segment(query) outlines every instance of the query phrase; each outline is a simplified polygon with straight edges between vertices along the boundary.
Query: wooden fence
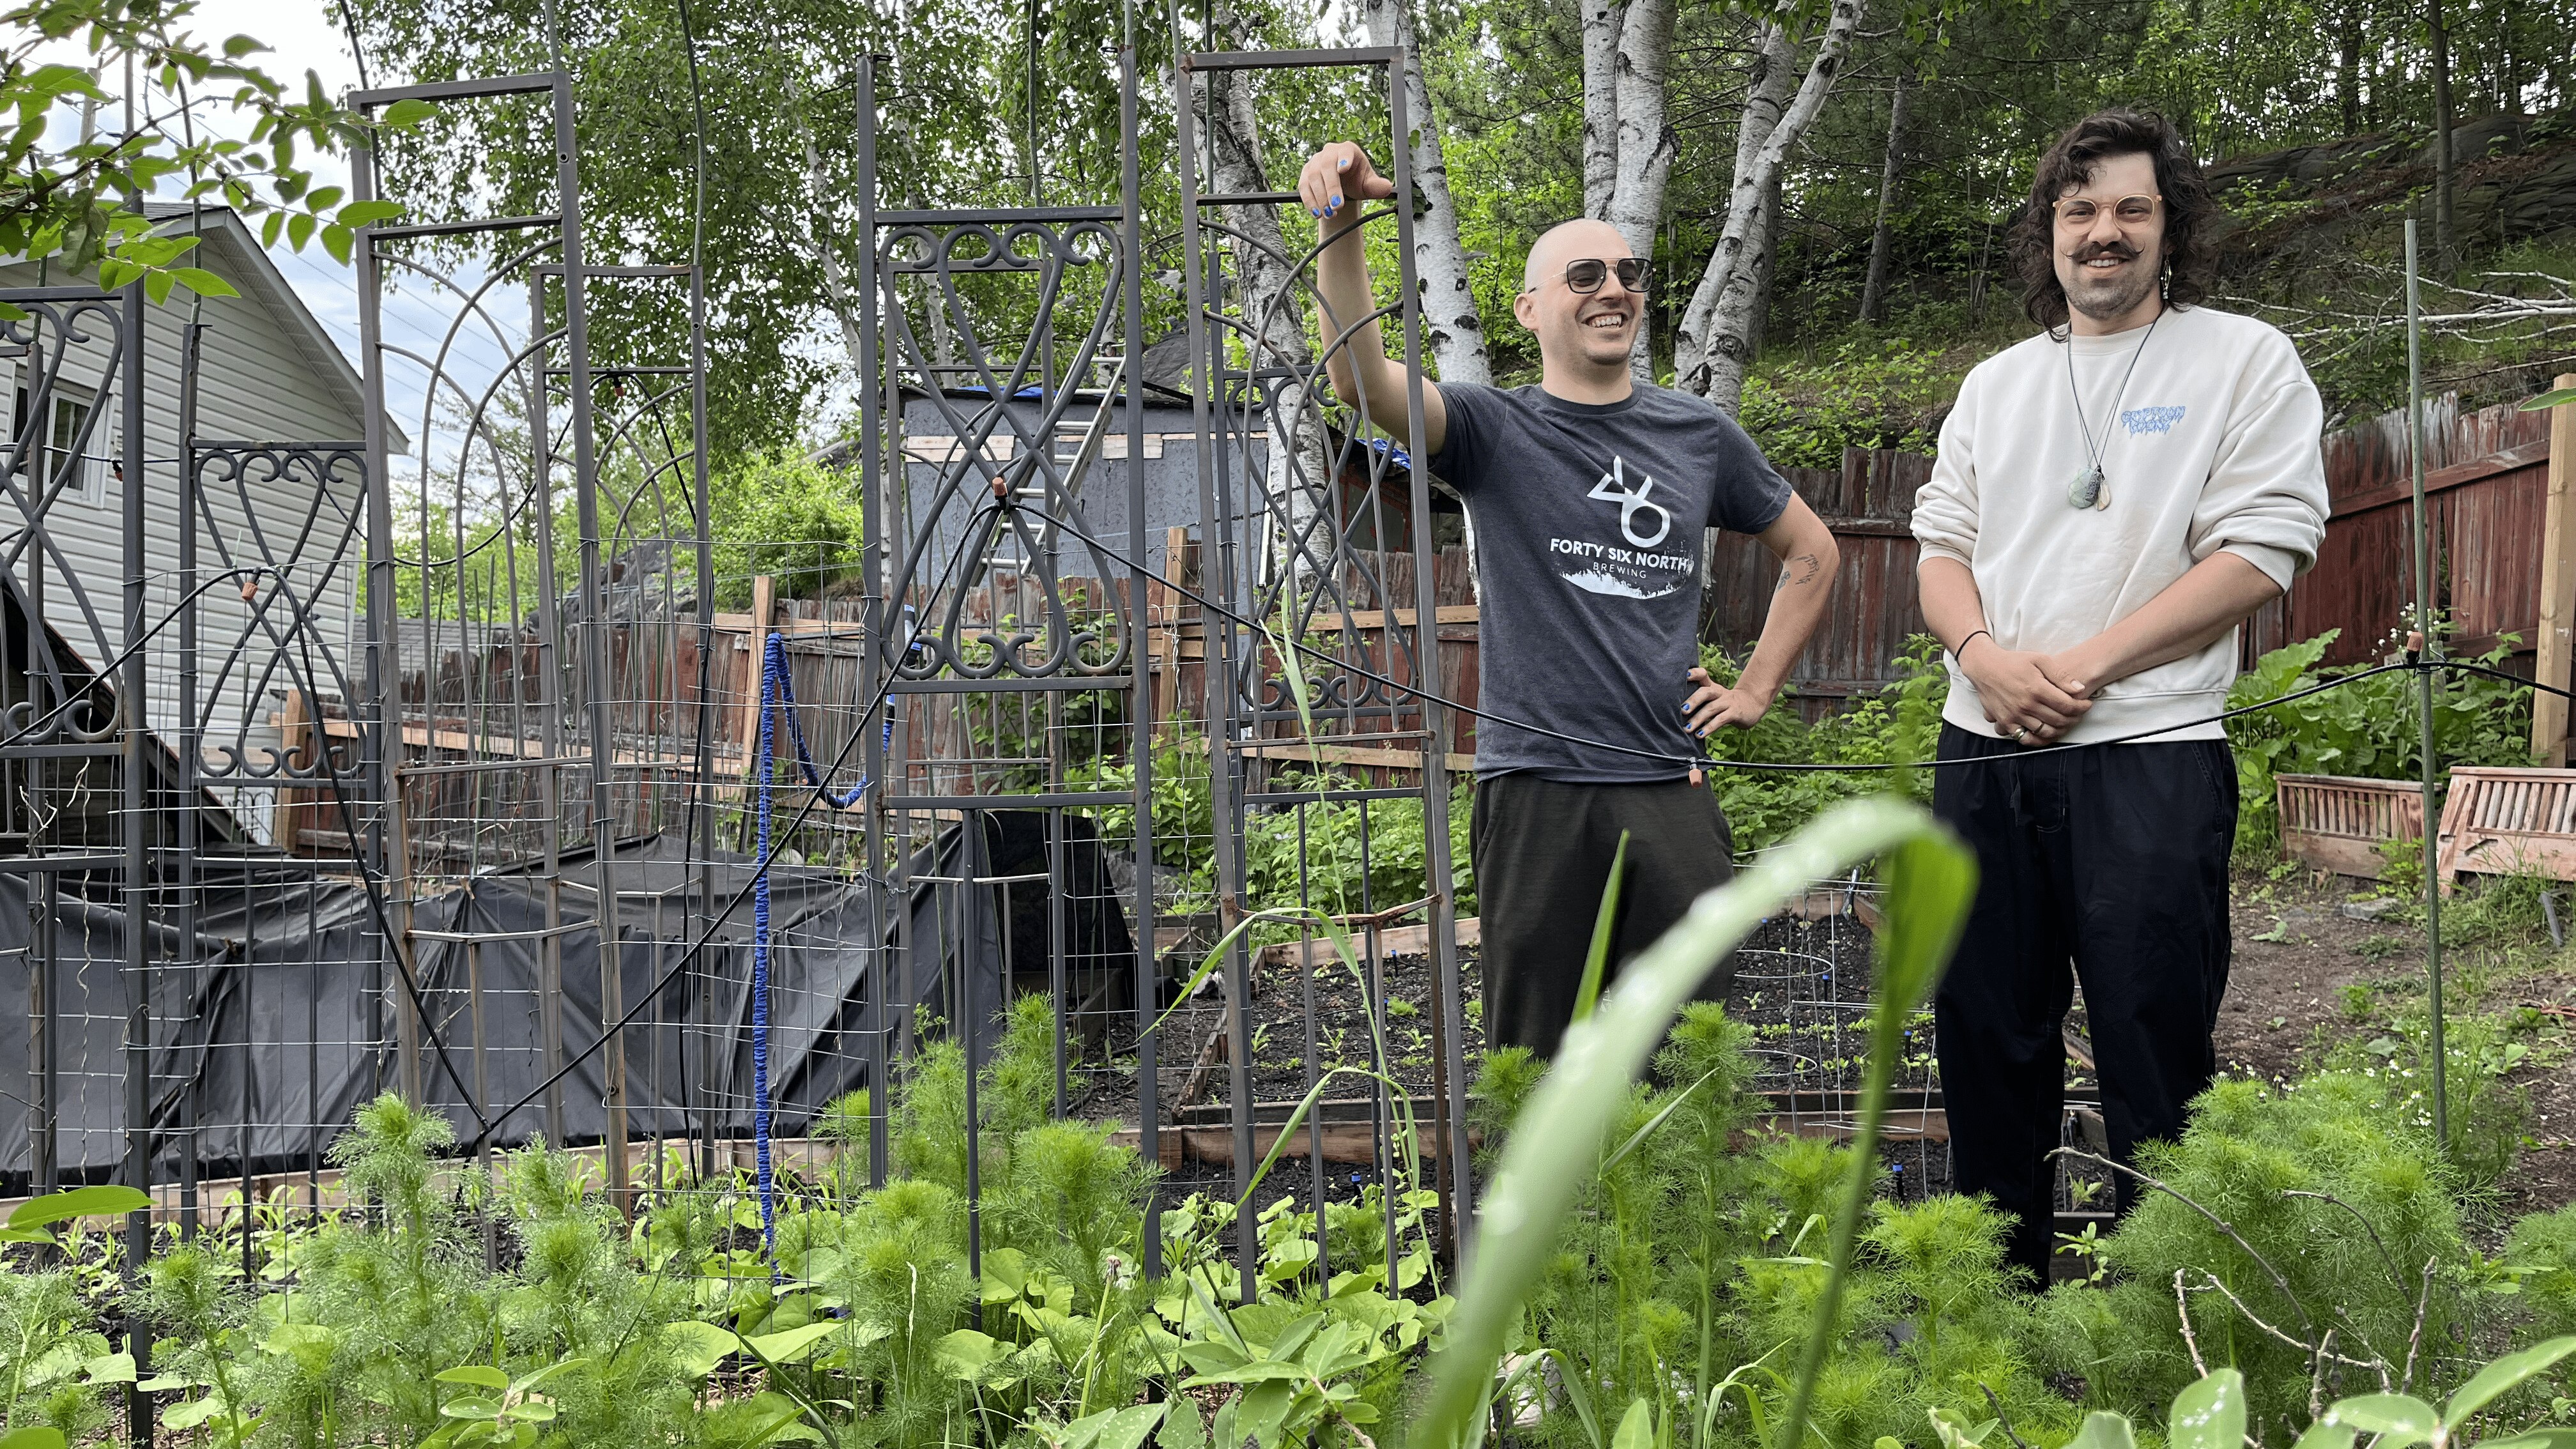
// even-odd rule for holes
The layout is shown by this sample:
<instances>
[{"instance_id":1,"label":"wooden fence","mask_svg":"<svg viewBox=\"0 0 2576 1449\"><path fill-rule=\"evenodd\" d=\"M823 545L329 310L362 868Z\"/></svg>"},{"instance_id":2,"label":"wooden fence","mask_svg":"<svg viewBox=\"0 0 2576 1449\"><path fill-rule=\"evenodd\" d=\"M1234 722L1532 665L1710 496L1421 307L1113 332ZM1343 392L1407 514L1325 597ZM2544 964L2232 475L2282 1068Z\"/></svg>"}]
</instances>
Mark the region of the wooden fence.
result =
<instances>
[{"instance_id":1,"label":"wooden fence","mask_svg":"<svg viewBox=\"0 0 2576 1449\"><path fill-rule=\"evenodd\" d=\"M2543 544L2546 537L2550 415L2504 405L2463 412L2447 397L2427 402L2425 430L2427 500L2436 612L2454 622L2452 653L2484 652L2506 634L2517 636L2509 668L2528 675L2539 639ZM2316 567L2296 581L2287 597L2263 609L2240 638L2246 665L2269 649L2338 629L2324 662L2349 665L2389 653L2413 598L2412 489L2405 414L2399 409L2330 434L2324 442L2332 513Z\"/></svg>"},{"instance_id":2,"label":"wooden fence","mask_svg":"<svg viewBox=\"0 0 2576 1449\"><path fill-rule=\"evenodd\" d=\"M2463 412L2445 397L2426 405L2426 483L2437 611L2454 622L2453 653L2483 652L2507 634L2515 637L2507 668L2528 675L2534 668L2543 625L2544 557L2554 530L2548 507L2552 414L2522 412L2510 404ZM2331 513L2317 565L2240 633L2240 662L2248 668L2263 652L2334 629L2339 632L2325 662L2346 665L2389 653L2412 598L2411 473L2402 409L2335 432L2324 440ZM1913 574L1918 554L1909 526L1915 491L1931 476L1930 456L1853 449L1840 470L1782 470L1835 534L1843 552L1835 605L1791 675L1809 717L1892 682L1894 662L1909 635L1925 629ZM1754 539L1724 534L1713 543L1705 636L1740 653L1758 636L1770 601L1777 567ZM2566 587L2576 592L2576 558L2570 558Z\"/></svg>"},{"instance_id":3,"label":"wooden fence","mask_svg":"<svg viewBox=\"0 0 2576 1449\"><path fill-rule=\"evenodd\" d=\"M1918 551L1910 523L1916 492L1931 475L1931 456L1896 451L1848 449L1840 470L1791 468L1781 471L1833 532L1842 552L1833 606L1791 675L1796 698L1810 719L1877 690L1895 677L1894 663L1910 635L1926 631L1914 577ZM1779 566L1755 538L1729 533L1713 537L1702 635L1742 656L1759 635L1778 580Z\"/></svg>"},{"instance_id":4,"label":"wooden fence","mask_svg":"<svg viewBox=\"0 0 2576 1449\"><path fill-rule=\"evenodd\" d=\"M2438 606L2455 622L2454 652L2482 651L2505 634L2517 636L2512 668L2531 673L2544 619L2576 616L2576 598L2543 610L2546 540L2576 530L2549 508L2550 416L2502 406L2462 413L2446 398L2427 407L2427 470ZM1914 498L1933 468L1929 455L1850 449L1839 468L1782 470L1837 537L1841 550L1834 607L1791 673L1797 706L1811 719L1888 685L1909 636L1925 631L1915 580ZM2318 564L2240 634L2241 660L2333 628L2340 632L2326 662L2352 663L2385 653L2412 597L2411 484L2402 411L2335 432L2324 443L2332 512ZM710 689L718 775L738 779L754 745L757 619L785 631L800 700L848 701L856 689L855 601L778 602L763 579L752 613L720 615ZM913 758L956 759L966 770L959 780L906 779L907 791L989 790L1009 771L965 765L1002 744L1062 735L1067 720L972 718L950 701L914 696L897 711ZM1741 654L1758 638L1773 595L1778 566L1752 537L1723 533L1711 541L1703 636ZM1159 720L1201 714L1205 646L1197 609L1171 588L1154 585L1145 640ZM1480 677L1476 591L1465 549L1443 548L1436 580L1445 695L1473 707ZM1410 671L1384 644L1387 619L1375 613L1353 619L1350 640L1401 681ZM680 630L680 684L648 696L685 716L694 706L695 630ZM1327 762L1380 777L1417 749L1333 747ZM850 727L846 710L821 710L809 719L809 739L820 756L836 755ZM1396 539L1380 586L1388 597L1410 599L1409 557ZM1194 582L1196 548L1190 529L1172 528L1165 547L1180 576ZM1461 769L1475 750L1473 717L1454 715L1444 744ZM2576 594L2576 551L2561 545L2560 592ZM2576 410L2560 409L2559 427L2576 437ZM1293 736L1293 726L1276 723L1264 733ZM1396 610L1396 626L1411 626L1411 610Z\"/></svg>"}]
</instances>

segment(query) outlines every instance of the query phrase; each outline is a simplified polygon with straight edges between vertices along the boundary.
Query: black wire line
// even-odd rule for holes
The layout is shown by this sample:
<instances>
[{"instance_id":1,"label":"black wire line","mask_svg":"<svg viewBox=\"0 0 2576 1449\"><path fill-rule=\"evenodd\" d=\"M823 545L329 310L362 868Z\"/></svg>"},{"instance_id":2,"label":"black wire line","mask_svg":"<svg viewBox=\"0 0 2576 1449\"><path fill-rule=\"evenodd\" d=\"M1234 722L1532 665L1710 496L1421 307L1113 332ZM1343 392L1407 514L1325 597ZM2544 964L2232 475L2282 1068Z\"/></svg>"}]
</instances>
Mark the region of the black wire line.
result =
<instances>
[{"instance_id":1,"label":"black wire line","mask_svg":"<svg viewBox=\"0 0 2576 1449\"><path fill-rule=\"evenodd\" d=\"M751 896L759 878L765 875L796 829L809 817L824 794L820 790L806 792L806 798L777 834L770 848L752 867L751 876L652 986L614 1022L604 1024L596 1038L505 1110L487 1120L471 1147L478 1154L485 1146L495 1124L507 1121L571 1074L656 1001L666 987L697 960L716 933ZM854 728L823 774L827 778L847 762L850 752L868 733L868 722L889 697L901 674L889 663L876 693L860 711ZM959 542L933 586L933 594L946 587L970 544L980 544L987 515L998 515L1009 505L1001 499L979 503L964 525ZM759 707L770 707L764 696Z\"/></svg>"},{"instance_id":2,"label":"black wire line","mask_svg":"<svg viewBox=\"0 0 2576 1449\"><path fill-rule=\"evenodd\" d=\"M2416 659L2347 674L2268 700L2197 720L2109 740L2028 748L2019 754L1887 764L1790 764L1657 754L1521 723L1366 670L1327 652L1291 639L1290 647L1387 687L1482 719L1588 747L1700 768L1716 766L1751 770L1862 773L1960 765L2134 741L2250 714L2386 673L2445 668L2486 675L2572 699L2576 694L2476 665L2443 659ZM635 1021L671 982L698 960L715 934L751 896L754 885L746 883L636 1003L555 1071L503 1111L486 1117L464 1087L429 1016L421 988L398 951L396 965L431 1037L432 1048L479 1124L472 1150L481 1151L497 1127L528 1107L601 1050L613 1036ZM979 505L967 520L957 544L932 591L944 589L969 546L979 540L988 513L996 515L1017 508L1063 529L1125 565L1238 624L1266 630L1263 625L1137 562L1072 522L1005 498ZM856 725L825 773L838 770L866 731L867 723L890 696L900 674L890 666L884 680L859 713ZM821 792L806 792L808 796L780 830L771 848L752 867L754 879L769 870L793 833L815 810ZM382 882L359 862L378 927L391 939L393 934L384 906ZM336 806L354 840L354 809L343 794L338 770L326 769Z\"/></svg>"},{"instance_id":3,"label":"black wire line","mask_svg":"<svg viewBox=\"0 0 2576 1449\"><path fill-rule=\"evenodd\" d=\"M398 975L441 1069L484 1134L491 1126L456 1065L430 1007L430 1002L399 943L404 938L393 929L381 873L371 872L358 848L359 830L356 807L346 795L344 773L333 761L339 751L331 744L326 720L315 720L315 760L329 784L333 805L350 846L350 857L358 866L373 922L390 949ZM315 688L311 659L286 650L263 609L255 617L274 642L278 643L296 687L312 701L323 697ZM288 601L298 652L311 650L310 611L278 572L277 593ZM195 760L181 759L182 791L194 791ZM399 752L399 720L393 722Z\"/></svg>"},{"instance_id":4,"label":"black wire line","mask_svg":"<svg viewBox=\"0 0 2576 1449\"><path fill-rule=\"evenodd\" d=\"M87 703L86 695L93 689L104 687L113 695L116 688L110 677L167 628L179 620L181 610L222 581L245 577L274 577L282 593L287 587L284 572L274 568L254 565L233 568L214 575L174 604L163 618L103 664L92 669L92 677L60 705L0 740L0 749L13 746L44 729L72 709Z\"/></svg>"},{"instance_id":5,"label":"black wire line","mask_svg":"<svg viewBox=\"0 0 2576 1449\"><path fill-rule=\"evenodd\" d=\"M1242 626L1255 629L1325 663L1398 692L1493 723L1586 747L1705 770L1713 767L1767 772L1866 773L1963 766L2161 738L2180 730L2234 719L2385 673L2448 668L2489 675L2576 700L2576 694L2487 668L2445 659L2412 659L2342 675L2268 700L2192 720L2107 739L2027 747L2017 753L1890 763L1807 763L1740 761L1708 756L1671 755L1591 739L1535 725L1449 699L1416 685L1401 682L1298 640L1270 636L1266 622L1249 618L1122 554L1070 521L1015 501L1007 506L1037 513L1044 522L1067 531L1116 560Z\"/></svg>"},{"instance_id":6,"label":"black wire line","mask_svg":"<svg viewBox=\"0 0 2576 1449\"><path fill-rule=\"evenodd\" d=\"M2510 683L2524 686L2565 699L2576 700L2576 692L2548 685L2481 665L2446 658L2423 660L2423 667L2448 669L2490 677Z\"/></svg>"},{"instance_id":7,"label":"black wire line","mask_svg":"<svg viewBox=\"0 0 2576 1449\"><path fill-rule=\"evenodd\" d=\"M185 607L228 578L274 578L275 592L286 600L296 624L292 635L309 646L309 611L280 569L253 564L220 571L189 592L155 625L98 668L78 692L42 717L0 740L0 749L15 744L87 700L92 689L106 688L115 696L112 674L179 618ZM332 761L339 752L316 722L322 740L315 755L349 840L375 925L389 944L397 940L386 905L384 883L356 854L357 826L355 809L344 793L342 771ZM397 971L442 1069L486 1135L490 1125L466 1086L437 1027L424 992L398 948L394 951ZM310 664L287 654L287 666L297 687L309 698L320 699L310 676ZM197 761L175 752L182 797L194 794ZM128 721L128 728L148 729L148 722L138 717ZM274 635L263 608L253 617ZM258 864L255 857L238 858L246 866ZM195 722L182 720L183 733Z\"/></svg>"}]
</instances>

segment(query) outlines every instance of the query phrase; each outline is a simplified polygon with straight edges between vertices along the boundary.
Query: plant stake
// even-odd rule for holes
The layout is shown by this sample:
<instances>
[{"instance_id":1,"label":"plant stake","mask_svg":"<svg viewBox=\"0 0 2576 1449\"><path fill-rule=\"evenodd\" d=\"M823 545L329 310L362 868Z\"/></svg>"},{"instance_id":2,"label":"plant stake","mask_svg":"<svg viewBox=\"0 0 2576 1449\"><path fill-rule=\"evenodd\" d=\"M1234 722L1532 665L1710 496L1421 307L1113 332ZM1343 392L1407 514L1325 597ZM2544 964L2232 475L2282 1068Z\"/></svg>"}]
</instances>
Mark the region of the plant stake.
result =
<instances>
[{"instance_id":1,"label":"plant stake","mask_svg":"<svg viewBox=\"0 0 2576 1449\"><path fill-rule=\"evenodd\" d=\"M2432 627L2429 536L2426 504L2421 357L2421 326L2417 224L2411 218L2405 224L2408 372L2408 429L2413 500L2412 511L2416 631L2423 654L2418 669L2423 835L2423 888L2425 897L2433 1109L2436 1140L2446 1155L2449 1149L2446 1091L2447 1062L2442 985L2439 880L2438 876L2433 664L2439 660L2440 641Z\"/></svg>"}]
</instances>

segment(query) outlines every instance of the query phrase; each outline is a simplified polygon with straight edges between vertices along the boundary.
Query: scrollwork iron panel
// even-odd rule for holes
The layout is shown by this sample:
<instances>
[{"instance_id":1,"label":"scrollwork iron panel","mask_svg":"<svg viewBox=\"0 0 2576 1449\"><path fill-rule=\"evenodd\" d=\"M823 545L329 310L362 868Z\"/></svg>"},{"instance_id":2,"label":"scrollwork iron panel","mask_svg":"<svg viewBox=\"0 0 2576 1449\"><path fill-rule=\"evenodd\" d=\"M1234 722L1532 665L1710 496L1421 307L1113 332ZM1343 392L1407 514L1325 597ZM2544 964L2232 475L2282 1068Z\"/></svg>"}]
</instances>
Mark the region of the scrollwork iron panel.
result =
<instances>
[{"instance_id":1,"label":"scrollwork iron panel","mask_svg":"<svg viewBox=\"0 0 2576 1449\"><path fill-rule=\"evenodd\" d=\"M888 227L878 246L888 368L941 383L919 390L953 440L937 460L907 454L910 464L934 470L929 499L909 511L924 524L906 543L889 596L909 606L923 625L909 637L885 640L886 665L905 679L1095 679L1119 674L1129 666L1134 632L1126 583L1132 571L1110 552L1059 527L1059 519L1092 533L1081 499L1084 467L1101 450L1087 445L1070 459L1057 457L1057 445L1089 379L1106 359L1127 263L1113 222L1013 222ZM987 341L987 313L1011 314L1002 306L975 306L959 288L961 276L1033 277L1032 320L1012 352ZM1084 421L1086 439L1110 429L1114 381ZM1087 588L1063 567L1068 544L1089 564ZM1058 353L1059 312L1082 323L1069 348ZM1068 282L1097 268L1098 289L1070 295ZM1078 615L1067 594L1079 588L1101 600ZM927 310L907 292L929 291Z\"/></svg>"}]
</instances>

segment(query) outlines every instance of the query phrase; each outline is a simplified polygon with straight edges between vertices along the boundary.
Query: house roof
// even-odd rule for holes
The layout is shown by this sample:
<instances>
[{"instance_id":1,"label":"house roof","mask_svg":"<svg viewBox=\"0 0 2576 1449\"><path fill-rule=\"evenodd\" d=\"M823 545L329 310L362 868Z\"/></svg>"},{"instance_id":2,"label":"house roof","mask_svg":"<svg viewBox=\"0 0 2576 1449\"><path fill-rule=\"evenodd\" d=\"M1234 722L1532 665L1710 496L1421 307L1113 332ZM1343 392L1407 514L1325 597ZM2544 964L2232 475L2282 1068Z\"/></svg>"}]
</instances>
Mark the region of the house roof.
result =
<instances>
[{"instance_id":1,"label":"house roof","mask_svg":"<svg viewBox=\"0 0 2576 1449\"><path fill-rule=\"evenodd\" d=\"M353 420L364 419L363 392L360 374L330 333L291 286L241 217L230 208L214 206L196 207L184 202L146 201L143 213L166 229L184 234L193 212L199 219L205 239L200 248L221 258L208 266L269 312L335 403L344 408ZM385 420L390 448L400 453L409 443L389 413Z\"/></svg>"}]
</instances>

